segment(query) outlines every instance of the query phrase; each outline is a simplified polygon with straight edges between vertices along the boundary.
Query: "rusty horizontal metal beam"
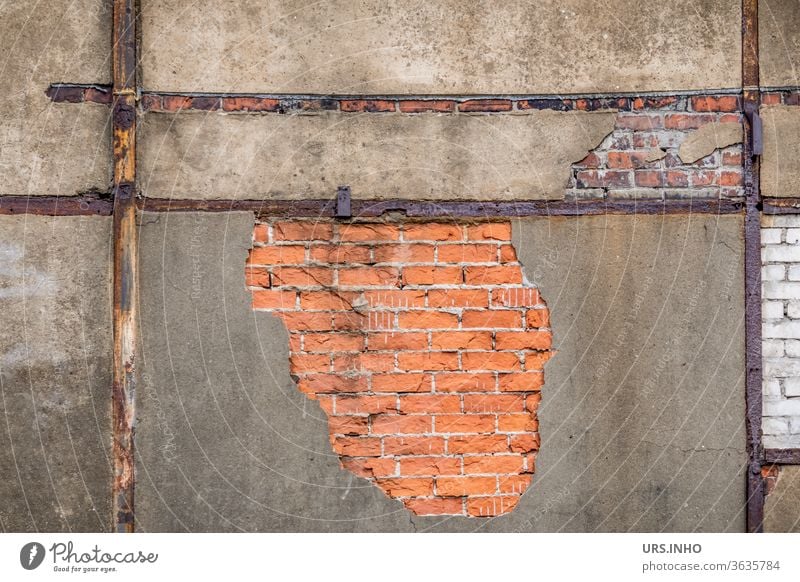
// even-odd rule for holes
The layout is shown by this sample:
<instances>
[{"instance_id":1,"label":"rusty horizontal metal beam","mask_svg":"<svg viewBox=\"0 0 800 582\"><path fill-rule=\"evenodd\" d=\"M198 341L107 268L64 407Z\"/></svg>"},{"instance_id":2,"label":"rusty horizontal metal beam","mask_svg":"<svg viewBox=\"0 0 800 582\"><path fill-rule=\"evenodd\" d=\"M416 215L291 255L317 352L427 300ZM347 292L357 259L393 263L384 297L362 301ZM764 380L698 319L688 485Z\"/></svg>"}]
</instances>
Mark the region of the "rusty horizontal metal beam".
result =
<instances>
[{"instance_id":1,"label":"rusty horizontal metal beam","mask_svg":"<svg viewBox=\"0 0 800 582\"><path fill-rule=\"evenodd\" d=\"M794 197L780 198L762 198L762 210L764 214L796 214L800 212L800 198Z\"/></svg>"},{"instance_id":2,"label":"rusty horizontal metal beam","mask_svg":"<svg viewBox=\"0 0 800 582\"><path fill-rule=\"evenodd\" d=\"M112 214L113 203L110 195L101 195L59 196L0 196L0 215L7 215L26 214L48 216L58 216L89 215L108 216Z\"/></svg>"},{"instance_id":3,"label":"rusty horizontal metal beam","mask_svg":"<svg viewBox=\"0 0 800 582\"><path fill-rule=\"evenodd\" d=\"M800 448L795 448L791 449L765 449L764 454L764 459L767 464L800 465Z\"/></svg>"},{"instance_id":4,"label":"rusty horizontal metal beam","mask_svg":"<svg viewBox=\"0 0 800 582\"><path fill-rule=\"evenodd\" d=\"M620 201L519 201L513 202L467 201L370 200L352 199L351 204L351 213L354 218L367 217L373 218L393 213L398 213L410 217L513 217L536 216L573 216L615 214L721 214L734 214L744 212L744 203L740 201L719 199L712 200ZM162 199L149 197L136 200L139 210L153 212L206 212L251 211L261 216L300 217L334 217L336 210L336 198L327 199L293 200L208 200Z\"/></svg>"}]
</instances>

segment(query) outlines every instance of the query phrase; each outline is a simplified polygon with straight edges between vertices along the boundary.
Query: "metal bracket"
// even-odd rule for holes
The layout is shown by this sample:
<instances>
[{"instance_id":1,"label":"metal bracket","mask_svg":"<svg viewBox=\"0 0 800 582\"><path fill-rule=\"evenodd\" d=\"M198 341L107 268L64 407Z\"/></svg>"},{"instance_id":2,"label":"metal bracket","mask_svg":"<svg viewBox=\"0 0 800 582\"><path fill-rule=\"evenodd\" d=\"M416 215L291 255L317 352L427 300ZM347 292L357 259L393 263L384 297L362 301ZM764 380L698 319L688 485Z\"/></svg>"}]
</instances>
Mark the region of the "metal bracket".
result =
<instances>
[{"instance_id":1,"label":"metal bracket","mask_svg":"<svg viewBox=\"0 0 800 582\"><path fill-rule=\"evenodd\" d=\"M340 186L337 191L335 215L336 218L352 218L351 205L351 190L349 186Z\"/></svg>"},{"instance_id":2,"label":"metal bracket","mask_svg":"<svg viewBox=\"0 0 800 582\"><path fill-rule=\"evenodd\" d=\"M763 129L762 120L758 112L755 108L747 108L745 112L749 122L750 127L751 145L751 152L753 156L761 156L763 153Z\"/></svg>"}]
</instances>

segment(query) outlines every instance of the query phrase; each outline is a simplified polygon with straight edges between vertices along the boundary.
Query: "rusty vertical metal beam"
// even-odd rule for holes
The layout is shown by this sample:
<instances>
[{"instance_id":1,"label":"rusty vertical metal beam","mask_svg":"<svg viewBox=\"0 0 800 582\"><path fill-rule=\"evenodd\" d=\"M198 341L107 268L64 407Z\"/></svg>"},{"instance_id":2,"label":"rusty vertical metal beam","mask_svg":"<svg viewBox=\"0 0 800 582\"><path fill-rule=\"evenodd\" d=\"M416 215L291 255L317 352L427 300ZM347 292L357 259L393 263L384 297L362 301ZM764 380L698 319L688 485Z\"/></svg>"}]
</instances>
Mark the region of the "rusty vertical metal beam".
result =
<instances>
[{"instance_id":1,"label":"rusty vertical metal beam","mask_svg":"<svg viewBox=\"0 0 800 582\"><path fill-rule=\"evenodd\" d=\"M746 425L748 460L747 483L747 532L762 533L765 489L761 471L763 456L761 433L762 403L761 268L760 205L759 160L753 148L754 127L759 128L757 123L760 101L758 35L758 0L742 0L742 65L743 109L747 120L745 124L744 171L746 200L744 233L745 253L746 402Z\"/></svg>"},{"instance_id":2,"label":"rusty vertical metal beam","mask_svg":"<svg viewBox=\"0 0 800 582\"><path fill-rule=\"evenodd\" d=\"M113 487L113 530L119 532L134 532L134 374L136 335L136 290L137 260L135 140L136 120L136 59L135 0L113 0L113 149L114 171L113 194L113 231L114 243L113 266L113 416L113 452L114 464Z\"/></svg>"}]
</instances>

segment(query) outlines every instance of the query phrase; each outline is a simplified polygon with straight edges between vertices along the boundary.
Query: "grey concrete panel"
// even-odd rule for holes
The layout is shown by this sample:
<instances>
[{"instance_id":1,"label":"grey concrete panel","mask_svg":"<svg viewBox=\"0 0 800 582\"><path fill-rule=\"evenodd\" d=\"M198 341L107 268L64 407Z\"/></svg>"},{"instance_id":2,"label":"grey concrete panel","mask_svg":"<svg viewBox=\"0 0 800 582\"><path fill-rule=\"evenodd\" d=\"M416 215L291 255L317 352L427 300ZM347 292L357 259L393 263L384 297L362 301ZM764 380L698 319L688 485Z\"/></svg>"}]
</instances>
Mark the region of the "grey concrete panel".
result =
<instances>
[{"instance_id":1,"label":"grey concrete panel","mask_svg":"<svg viewBox=\"0 0 800 582\"><path fill-rule=\"evenodd\" d=\"M800 2L796 0L759 0L759 48L760 82L762 86L793 86L800 85Z\"/></svg>"},{"instance_id":2,"label":"grey concrete panel","mask_svg":"<svg viewBox=\"0 0 800 582\"><path fill-rule=\"evenodd\" d=\"M745 480L743 294L740 217L607 217L524 220L515 225L515 243L529 278L539 285L551 310L557 353L546 368L540 419L542 442L534 483L511 514L494 519L414 517L371 485L341 469L329 446L325 414L296 390L288 372L287 336L280 322L268 314L252 312L242 276L254 219L248 214L145 214L141 242L142 363L137 400L137 524L142 531L627 531L744 531Z\"/></svg>"},{"instance_id":3,"label":"grey concrete panel","mask_svg":"<svg viewBox=\"0 0 800 582\"><path fill-rule=\"evenodd\" d=\"M111 525L111 414L111 219L96 217L70 217L2 216L0 224L0 406L3 423L0 432L0 528L4 531L106 531Z\"/></svg>"},{"instance_id":4,"label":"grey concrete panel","mask_svg":"<svg viewBox=\"0 0 800 582\"><path fill-rule=\"evenodd\" d=\"M57 0L49 2L5 2L0 5L0 164L0 195L73 195L93 189L106 191L109 185L111 168L109 107L95 104L53 104L44 93L51 83L110 83L111 62L110 2L92 0Z\"/></svg>"},{"instance_id":5,"label":"grey concrete panel","mask_svg":"<svg viewBox=\"0 0 800 582\"><path fill-rule=\"evenodd\" d=\"M777 481L774 488L766 497L764 513L764 531L774 533L800 533L800 466L781 466L779 470Z\"/></svg>"},{"instance_id":6,"label":"grey concrete panel","mask_svg":"<svg viewBox=\"0 0 800 582\"><path fill-rule=\"evenodd\" d=\"M761 113L763 121L764 143L764 151L761 162L761 192L763 196L786 197L793 197L800 196L800 108L781 106L761 107Z\"/></svg>"},{"instance_id":7,"label":"grey concrete panel","mask_svg":"<svg viewBox=\"0 0 800 582\"><path fill-rule=\"evenodd\" d=\"M516 115L469 115L341 114L243 116L195 112L177 115L147 115L140 129L140 183L147 196L167 198L238 199L298 199L334 197L338 185L350 185L355 198L466 199L563 199L573 163L581 160L613 130L614 112L534 112Z\"/></svg>"},{"instance_id":8,"label":"grey concrete panel","mask_svg":"<svg viewBox=\"0 0 800 582\"><path fill-rule=\"evenodd\" d=\"M375 94L469 94L602 92L734 87L740 85L740 5L726 0L661 3L621 0L600 3L572 0L462 2L457 0L367 0L230 2L170 0L142 0L144 86L151 90Z\"/></svg>"}]
</instances>

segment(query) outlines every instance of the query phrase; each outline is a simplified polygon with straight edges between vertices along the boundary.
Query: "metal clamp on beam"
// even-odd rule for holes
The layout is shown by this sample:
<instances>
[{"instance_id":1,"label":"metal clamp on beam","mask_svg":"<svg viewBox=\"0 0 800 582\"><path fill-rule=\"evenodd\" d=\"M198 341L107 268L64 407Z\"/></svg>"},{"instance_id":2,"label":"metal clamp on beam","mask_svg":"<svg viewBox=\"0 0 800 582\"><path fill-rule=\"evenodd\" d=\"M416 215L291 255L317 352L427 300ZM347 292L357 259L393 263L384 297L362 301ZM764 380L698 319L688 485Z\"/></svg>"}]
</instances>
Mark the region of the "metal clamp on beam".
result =
<instances>
[{"instance_id":1,"label":"metal clamp on beam","mask_svg":"<svg viewBox=\"0 0 800 582\"><path fill-rule=\"evenodd\" d=\"M745 114L748 120L750 128L751 152L753 156L761 156L763 153L763 127L762 120L756 108L751 106L745 106Z\"/></svg>"},{"instance_id":2,"label":"metal clamp on beam","mask_svg":"<svg viewBox=\"0 0 800 582\"><path fill-rule=\"evenodd\" d=\"M351 190L349 186L340 186L337 191L337 195L335 215L336 218L352 218L351 205Z\"/></svg>"}]
</instances>

